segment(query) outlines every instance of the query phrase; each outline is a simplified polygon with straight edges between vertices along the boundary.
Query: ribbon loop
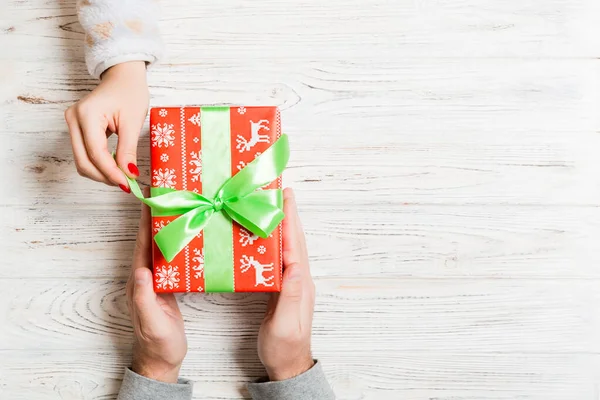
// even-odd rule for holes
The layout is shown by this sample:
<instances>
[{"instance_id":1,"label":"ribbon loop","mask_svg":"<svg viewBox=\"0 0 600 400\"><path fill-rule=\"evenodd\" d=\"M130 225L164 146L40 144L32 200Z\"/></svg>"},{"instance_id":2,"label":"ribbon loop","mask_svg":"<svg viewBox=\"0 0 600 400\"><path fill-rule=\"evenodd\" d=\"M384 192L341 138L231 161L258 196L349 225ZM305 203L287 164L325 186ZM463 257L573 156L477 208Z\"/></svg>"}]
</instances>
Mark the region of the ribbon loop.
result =
<instances>
[{"instance_id":1,"label":"ribbon loop","mask_svg":"<svg viewBox=\"0 0 600 400\"><path fill-rule=\"evenodd\" d=\"M225 181L213 199L188 191L180 191L168 188L152 188L153 197L145 198L136 181L126 176L133 194L141 201L151 208L154 216L180 216L162 228L155 236L154 239L166 260L170 263L175 257L205 226L215 213L224 212L232 219L253 233L263 238L268 237L284 218L283 207L283 194L281 189L257 190L278 178L285 168L289 159L289 145L287 135L282 135L271 147L233 176Z\"/></svg>"}]
</instances>

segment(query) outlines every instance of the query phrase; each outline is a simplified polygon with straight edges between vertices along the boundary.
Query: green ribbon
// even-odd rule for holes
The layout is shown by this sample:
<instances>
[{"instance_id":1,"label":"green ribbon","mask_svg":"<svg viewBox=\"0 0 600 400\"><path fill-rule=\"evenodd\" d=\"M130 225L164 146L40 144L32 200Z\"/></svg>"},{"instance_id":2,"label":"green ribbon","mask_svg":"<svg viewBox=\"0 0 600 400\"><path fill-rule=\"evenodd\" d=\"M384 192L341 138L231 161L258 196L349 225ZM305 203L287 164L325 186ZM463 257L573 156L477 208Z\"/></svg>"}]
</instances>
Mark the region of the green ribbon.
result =
<instances>
[{"instance_id":1,"label":"green ribbon","mask_svg":"<svg viewBox=\"0 0 600 400\"><path fill-rule=\"evenodd\" d=\"M155 235L154 239L166 260L170 263L179 252L185 248L193 238L205 228L214 215L221 213L263 239L268 237L284 218L283 205L283 194L281 189L257 190L278 178L286 167L289 157L288 135L282 135L275 143L236 174L223 182L214 196L206 196L189 191L180 191L168 188L151 188L151 198L145 198L136 180L127 177L132 193L141 201L152 209L153 216L180 216L163 228ZM206 291L234 291L228 289L234 283L217 282L214 286L218 289ZM219 267L231 269L232 265ZM205 269L205 276L209 273Z\"/></svg>"}]
</instances>

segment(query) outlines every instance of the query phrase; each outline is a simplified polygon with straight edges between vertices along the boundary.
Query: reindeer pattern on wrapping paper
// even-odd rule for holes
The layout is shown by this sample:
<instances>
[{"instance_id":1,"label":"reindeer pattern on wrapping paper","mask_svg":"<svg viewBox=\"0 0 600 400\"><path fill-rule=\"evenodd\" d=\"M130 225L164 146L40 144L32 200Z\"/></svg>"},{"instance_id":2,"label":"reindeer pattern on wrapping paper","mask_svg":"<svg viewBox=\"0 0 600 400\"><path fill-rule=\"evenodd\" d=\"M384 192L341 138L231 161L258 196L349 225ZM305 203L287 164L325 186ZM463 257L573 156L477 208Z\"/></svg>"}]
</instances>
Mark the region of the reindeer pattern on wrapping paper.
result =
<instances>
[{"instance_id":1,"label":"reindeer pattern on wrapping paper","mask_svg":"<svg viewBox=\"0 0 600 400\"><path fill-rule=\"evenodd\" d=\"M249 151L258 143L270 143L270 138L268 134L259 134L260 130L270 131L270 128L266 125L270 122L267 120L259 120L258 122L250 121L251 131L251 136L249 141L243 136L238 134L236 140L236 147L240 152Z\"/></svg>"},{"instance_id":2,"label":"reindeer pattern on wrapping paper","mask_svg":"<svg viewBox=\"0 0 600 400\"><path fill-rule=\"evenodd\" d=\"M241 263L241 272L244 273L248 272L250 268L254 268L255 272L255 287L258 287L260 285L270 287L274 285L272 281L275 277L272 275L265 278L264 272L270 272L274 270L273 263L266 264L262 264L252 256L243 255L240 261Z\"/></svg>"}]
</instances>

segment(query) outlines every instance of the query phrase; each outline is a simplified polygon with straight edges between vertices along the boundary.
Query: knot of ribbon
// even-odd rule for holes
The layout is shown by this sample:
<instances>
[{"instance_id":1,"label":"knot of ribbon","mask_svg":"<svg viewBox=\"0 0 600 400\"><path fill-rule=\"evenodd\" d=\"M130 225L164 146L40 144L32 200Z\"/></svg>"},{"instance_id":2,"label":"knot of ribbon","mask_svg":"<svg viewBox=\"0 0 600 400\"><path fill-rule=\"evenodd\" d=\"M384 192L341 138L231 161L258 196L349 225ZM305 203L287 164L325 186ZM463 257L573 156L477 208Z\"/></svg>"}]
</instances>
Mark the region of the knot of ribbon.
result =
<instances>
[{"instance_id":1,"label":"knot of ribbon","mask_svg":"<svg viewBox=\"0 0 600 400\"><path fill-rule=\"evenodd\" d=\"M215 198L213 202L213 207L215 212L218 212L222 210L224 202L223 201L221 198Z\"/></svg>"},{"instance_id":2,"label":"knot of ribbon","mask_svg":"<svg viewBox=\"0 0 600 400\"><path fill-rule=\"evenodd\" d=\"M226 180L212 199L191 191L181 191L169 188L151 188L151 197L145 199L139 186L135 180L127 178L132 192L137 198L151 208L153 216L180 216L164 227L153 237L166 261L171 262L179 252L185 248L193 238L201 232L215 213L223 213L243 227L262 238L268 237L284 218L283 207L283 194L281 189L260 189L279 177L285 168L289 158L289 147L287 135L282 135L275 143L232 177Z\"/></svg>"}]
</instances>

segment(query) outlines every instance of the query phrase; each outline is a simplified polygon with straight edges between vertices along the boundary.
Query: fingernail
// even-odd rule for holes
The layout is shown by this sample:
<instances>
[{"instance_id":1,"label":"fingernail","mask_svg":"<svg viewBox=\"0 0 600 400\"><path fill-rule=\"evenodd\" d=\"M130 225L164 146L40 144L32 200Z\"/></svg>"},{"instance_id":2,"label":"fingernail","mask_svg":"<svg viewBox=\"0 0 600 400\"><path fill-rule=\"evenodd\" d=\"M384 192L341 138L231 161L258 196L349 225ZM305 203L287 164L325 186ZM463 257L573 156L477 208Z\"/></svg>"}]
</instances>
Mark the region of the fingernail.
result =
<instances>
[{"instance_id":1,"label":"fingernail","mask_svg":"<svg viewBox=\"0 0 600 400\"><path fill-rule=\"evenodd\" d=\"M130 172L132 174L137 177L139 176L139 170L137 166L133 163L129 163L128 165L128 169Z\"/></svg>"},{"instance_id":2,"label":"fingernail","mask_svg":"<svg viewBox=\"0 0 600 400\"><path fill-rule=\"evenodd\" d=\"M126 193L131 193L131 192L130 188L122 184L119 184L119 188Z\"/></svg>"}]
</instances>

